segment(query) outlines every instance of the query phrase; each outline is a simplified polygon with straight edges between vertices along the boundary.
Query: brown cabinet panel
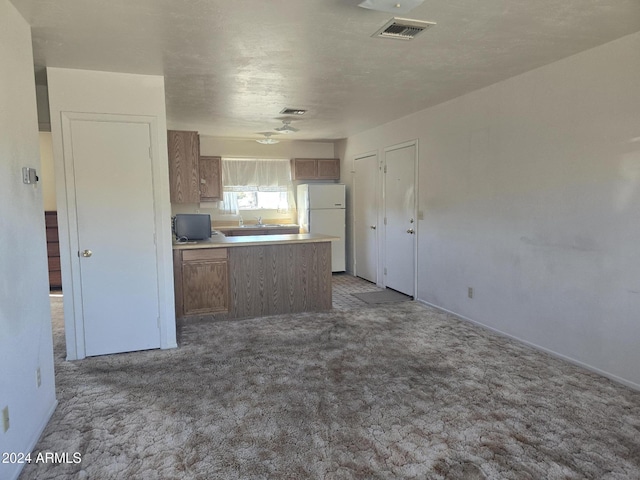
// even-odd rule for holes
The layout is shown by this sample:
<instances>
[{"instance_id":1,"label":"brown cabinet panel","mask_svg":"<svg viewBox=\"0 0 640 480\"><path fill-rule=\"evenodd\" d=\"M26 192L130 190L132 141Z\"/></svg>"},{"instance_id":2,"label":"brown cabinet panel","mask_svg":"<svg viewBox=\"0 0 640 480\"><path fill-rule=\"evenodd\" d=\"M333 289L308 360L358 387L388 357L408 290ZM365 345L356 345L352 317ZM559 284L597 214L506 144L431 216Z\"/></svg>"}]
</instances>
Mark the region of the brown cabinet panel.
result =
<instances>
[{"instance_id":1,"label":"brown cabinet panel","mask_svg":"<svg viewBox=\"0 0 640 480\"><path fill-rule=\"evenodd\" d=\"M168 131L168 148L170 191L171 203L200 203L200 174L198 165L199 155L199 137L197 132L185 131Z\"/></svg>"},{"instance_id":2,"label":"brown cabinet panel","mask_svg":"<svg viewBox=\"0 0 640 480\"><path fill-rule=\"evenodd\" d=\"M62 284L61 277L61 271L51 271L50 269L49 273L49 277L50 287L53 288L60 288Z\"/></svg>"},{"instance_id":3,"label":"brown cabinet panel","mask_svg":"<svg viewBox=\"0 0 640 480\"><path fill-rule=\"evenodd\" d=\"M331 242L301 244L251 246L230 249L230 282L233 287L230 310L232 318L253 317L274 314L328 310L332 307Z\"/></svg>"},{"instance_id":4,"label":"brown cabinet panel","mask_svg":"<svg viewBox=\"0 0 640 480\"><path fill-rule=\"evenodd\" d=\"M197 249L193 250L174 250L174 272L176 316L180 318L188 315L209 314L223 312L227 312L229 307L229 279L227 255L227 249Z\"/></svg>"},{"instance_id":5,"label":"brown cabinet panel","mask_svg":"<svg viewBox=\"0 0 640 480\"><path fill-rule=\"evenodd\" d=\"M227 259L227 248L221 248L219 249L204 249L184 250L182 253L182 260L185 261L210 260L216 260Z\"/></svg>"},{"instance_id":6,"label":"brown cabinet panel","mask_svg":"<svg viewBox=\"0 0 640 480\"><path fill-rule=\"evenodd\" d=\"M232 230L225 233L226 236L245 236L264 235L268 233L268 232L263 229L239 229L237 230Z\"/></svg>"},{"instance_id":7,"label":"brown cabinet panel","mask_svg":"<svg viewBox=\"0 0 640 480\"><path fill-rule=\"evenodd\" d=\"M221 157L207 156L201 156L199 159L200 183L200 201L218 201L222 200L223 193L222 180L222 172Z\"/></svg>"},{"instance_id":8,"label":"brown cabinet panel","mask_svg":"<svg viewBox=\"0 0 640 480\"><path fill-rule=\"evenodd\" d=\"M332 179L339 180L340 178L340 163L339 159L317 159L317 179Z\"/></svg>"},{"instance_id":9,"label":"brown cabinet panel","mask_svg":"<svg viewBox=\"0 0 640 480\"><path fill-rule=\"evenodd\" d=\"M228 265L227 260L221 261L212 261L184 262L182 268L183 294L183 303L184 315L202 314L228 311Z\"/></svg>"},{"instance_id":10,"label":"brown cabinet panel","mask_svg":"<svg viewBox=\"0 0 640 480\"><path fill-rule=\"evenodd\" d=\"M57 217L57 211L45 211L45 218L48 262L50 288L62 288L61 276L61 272Z\"/></svg>"},{"instance_id":11,"label":"brown cabinet panel","mask_svg":"<svg viewBox=\"0 0 640 480\"><path fill-rule=\"evenodd\" d=\"M320 159L296 158L291 160L292 180L340 180L340 159Z\"/></svg>"},{"instance_id":12,"label":"brown cabinet panel","mask_svg":"<svg viewBox=\"0 0 640 480\"><path fill-rule=\"evenodd\" d=\"M269 234L299 234L299 227L294 227L290 228L281 228L273 231Z\"/></svg>"},{"instance_id":13,"label":"brown cabinet panel","mask_svg":"<svg viewBox=\"0 0 640 480\"><path fill-rule=\"evenodd\" d=\"M47 244L47 251L48 257L59 257L60 255L59 247L59 243L57 242L48 241Z\"/></svg>"},{"instance_id":14,"label":"brown cabinet panel","mask_svg":"<svg viewBox=\"0 0 640 480\"><path fill-rule=\"evenodd\" d=\"M49 269L50 271L59 272L60 272L61 268L60 257L58 256L56 257L49 257L48 261Z\"/></svg>"},{"instance_id":15,"label":"brown cabinet panel","mask_svg":"<svg viewBox=\"0 0 640 480\"><path fill-rule=\"evenodd\" d=\"M292 179L295 180L316 179L317 175L317 163L315 159L303 159L299 158L294 160L293 158L291 167L292 173Z\"/></svg>"}]
</instances>

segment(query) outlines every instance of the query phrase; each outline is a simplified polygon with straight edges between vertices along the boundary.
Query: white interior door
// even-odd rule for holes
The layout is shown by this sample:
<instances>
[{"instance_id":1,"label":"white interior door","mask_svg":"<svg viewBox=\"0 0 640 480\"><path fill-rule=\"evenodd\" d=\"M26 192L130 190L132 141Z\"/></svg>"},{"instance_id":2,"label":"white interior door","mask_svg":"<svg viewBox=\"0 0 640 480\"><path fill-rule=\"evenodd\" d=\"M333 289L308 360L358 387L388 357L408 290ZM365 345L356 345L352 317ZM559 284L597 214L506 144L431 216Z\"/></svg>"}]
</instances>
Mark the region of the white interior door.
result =
<instances>
[{"instance_id":1,"label":"white interior door","mask_svg":"<svg viewBox=\"0 0 640 480\"><path fill-rule=\"evenodd\" d=\"M385 216L386 220L385 231L385 286L391 288L408 295L414 296L415 284L415 231L417 227L415 221L415 172L416 150L415 143L385 152Z\"/></svg>"},{"instance_id":2,"label":"white interior door","mask_svg":"<svg viewBox=\"0 0 640 480\"><path fill-rule=\"evenodd\" d=\"M74 188L80 285L74 281L74 289L79 288L82 312L76 312L76 324L81 320L84 333L85 354L88 356L156 348L160 347L158 275L156 257L153 183L150 149L150 130L148 124L122 121L102 121L73 119L65 126L69 131L62 133L68 140L64 149L71 148L71 159L74 176Z\"/></svg>"},{"instance_id":3,"label":"white interior door","mask_svg":"<svg viewBox=\"0 0 640 480\"><path fill-rule=\"evenodd\" d=\"M356 275L369 281L377 283L378 279L378 242L377 238L378 210L378 158L376 154L366 157L355 159L354 200L354 207L355 267Z\"/></svg>"}]
</instances>

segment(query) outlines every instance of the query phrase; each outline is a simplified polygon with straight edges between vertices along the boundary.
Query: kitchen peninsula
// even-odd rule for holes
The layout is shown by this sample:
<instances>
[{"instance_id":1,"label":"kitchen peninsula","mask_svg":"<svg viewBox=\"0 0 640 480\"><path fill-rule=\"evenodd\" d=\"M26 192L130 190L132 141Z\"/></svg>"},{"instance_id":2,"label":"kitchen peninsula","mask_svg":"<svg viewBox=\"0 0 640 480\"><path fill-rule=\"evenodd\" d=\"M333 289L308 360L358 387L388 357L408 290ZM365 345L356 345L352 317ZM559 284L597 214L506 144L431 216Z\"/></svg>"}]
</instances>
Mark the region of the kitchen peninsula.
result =
<instances>
[{"instance_id":1,"label":"kitchen peninsula","mask_svg":"<svg viewBox=\"0 0 640 480\"><path fill-rule=\"evenodd\" d=\"M329 310L332 305L331 278L331 241L338 239L327 235L308 234L255 235L226 237L218 233L208 240L183 244L174 244L173 250L176 313L177 319L185 319L203 317L220 318L246 318L277 314Z\"/></svg>"}]
</instances>

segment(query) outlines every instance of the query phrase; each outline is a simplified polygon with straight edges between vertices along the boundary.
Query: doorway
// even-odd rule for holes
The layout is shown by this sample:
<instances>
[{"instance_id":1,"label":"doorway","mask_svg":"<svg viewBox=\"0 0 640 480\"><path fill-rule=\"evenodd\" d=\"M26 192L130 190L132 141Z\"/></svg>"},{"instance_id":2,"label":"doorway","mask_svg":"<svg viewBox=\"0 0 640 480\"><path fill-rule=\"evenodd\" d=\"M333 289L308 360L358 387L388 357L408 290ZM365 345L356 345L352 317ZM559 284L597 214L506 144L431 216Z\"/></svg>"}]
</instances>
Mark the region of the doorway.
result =
<instances>
[{"instance_id":1,"label":"doorway","mask_svg":"<svg viewBox=\"0 0 640 480\"><path fill-rule=\"evenodd\" d=\"M65 326L74 331L78 359L87 356L160 348L159 303L152 154L152 119L148 117L67 113L63 115L62 126L68 221L70 238L71 278L72 290L66 293L73 296L73 325Z\"/></svg>"},{"instance_id":2,"label":"doorway","mask_svg":"<svg viewBox=\"0 0 640 480\"><path fill-rule=\"evenodd\" d=\"M385 286L415 298L416 257L416 183L417 145L416 141L385 148L384 169L384 223L385 263L384 270Z\"/></svg>"},{"instance_id":3,"label":"doorway","mask_svg":"<svg viewBox=\"0 0 640 480\"><path fill-rule=\"evenodd\" d=\"M354 159L354 169L355 173L354 182L354 229L355 275L376 284L378 280L378 175L379 168L377 152L375 153Z\"/></svg>"}]
</instances>

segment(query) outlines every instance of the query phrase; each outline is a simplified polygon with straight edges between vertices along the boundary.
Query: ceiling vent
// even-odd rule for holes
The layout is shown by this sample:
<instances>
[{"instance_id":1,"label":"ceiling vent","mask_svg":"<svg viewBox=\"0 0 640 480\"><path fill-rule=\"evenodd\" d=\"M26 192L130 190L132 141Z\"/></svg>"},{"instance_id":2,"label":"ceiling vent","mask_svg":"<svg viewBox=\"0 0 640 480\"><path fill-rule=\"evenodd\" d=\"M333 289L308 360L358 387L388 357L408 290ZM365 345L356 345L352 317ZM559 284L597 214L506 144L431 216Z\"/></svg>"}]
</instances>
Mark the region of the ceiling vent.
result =
<instances>
[{"instance_id":1,"label":"ceiling vent","mask_svg":"<svg viewBox=\"0 0 640 480\"><path fill-rule=\"evenodd\" d=\"M281 113L279 114L290 115L304 115L306 112L306 110L302 109L289 108L285 108L279 112Z\"/></svg>"},{"instance_id":2,"label":"ceiling vent","mask_svg":"<svg viewBox=\"0 0 640 480\"><path fill-rule=\"evenodd\" d=\"M397 18L392 19L371 36L376 37L389 38L403 40L411 40L428 28L436 25L434 22Z\"/></svg>"}]
</instances>

